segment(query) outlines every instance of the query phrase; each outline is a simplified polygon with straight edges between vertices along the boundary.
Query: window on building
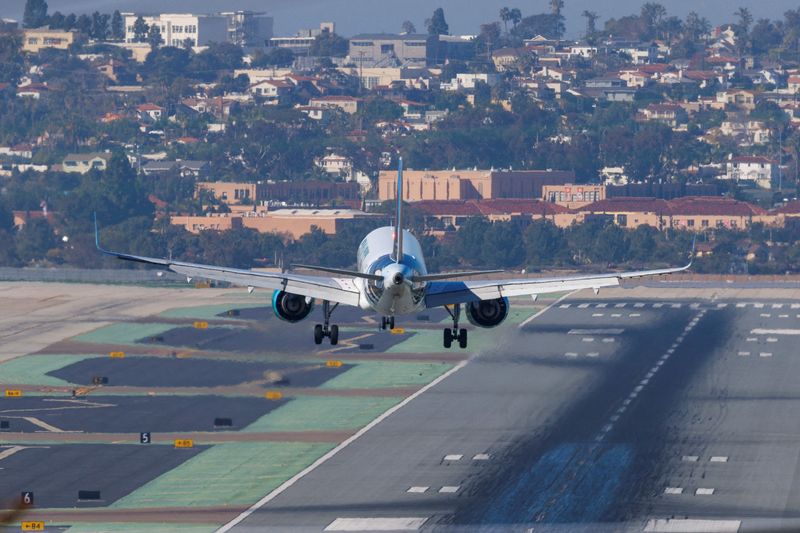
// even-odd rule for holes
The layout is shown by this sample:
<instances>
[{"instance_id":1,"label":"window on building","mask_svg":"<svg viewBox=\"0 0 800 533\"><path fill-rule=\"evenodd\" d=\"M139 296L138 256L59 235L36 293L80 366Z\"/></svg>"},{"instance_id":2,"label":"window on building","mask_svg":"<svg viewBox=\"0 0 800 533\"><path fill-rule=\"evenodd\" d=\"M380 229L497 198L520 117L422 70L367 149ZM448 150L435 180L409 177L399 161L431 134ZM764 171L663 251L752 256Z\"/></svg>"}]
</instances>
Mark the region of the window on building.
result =
<instances>
[{"instance_id":1,"label":"window on building","mask_svg":"<svg viewBox=\"0 0 800 533\"><path fill-rule=\"evenodd\" d=\"M382 44L381 47L381 54L394 54L394 44Z\"/></svg>"},{"instance_id":2,"label":"window on building","mask_svg":"<svg viewBox=\"0 0 800 533\"><path fill-rule=\"evenodd\" d=\"M705 228L709 227L709 220L705 219L704 218L701 222L701 226Z\"/></svg>"},{"instance_id":3,"label":"window on building","mask_svg":"<svg viewBox=\"0 0 800 533\"><path fill-rule=\"evenodd\" d=\"M687 222L687 226L689 227L693 227L695 226L695 222L694 219L689 219Z\"/></svg>"},{"instance_id":4,"label":"window on building","mask_svg":"<svg viewBox=\"0 0 800 533\"><path fill-rule=\"evenodd\" d=\"M627 226L627 215L623 214L619 214L618 216L617 214L617 224L621 226Z\"/></svg>"}]
</instances>

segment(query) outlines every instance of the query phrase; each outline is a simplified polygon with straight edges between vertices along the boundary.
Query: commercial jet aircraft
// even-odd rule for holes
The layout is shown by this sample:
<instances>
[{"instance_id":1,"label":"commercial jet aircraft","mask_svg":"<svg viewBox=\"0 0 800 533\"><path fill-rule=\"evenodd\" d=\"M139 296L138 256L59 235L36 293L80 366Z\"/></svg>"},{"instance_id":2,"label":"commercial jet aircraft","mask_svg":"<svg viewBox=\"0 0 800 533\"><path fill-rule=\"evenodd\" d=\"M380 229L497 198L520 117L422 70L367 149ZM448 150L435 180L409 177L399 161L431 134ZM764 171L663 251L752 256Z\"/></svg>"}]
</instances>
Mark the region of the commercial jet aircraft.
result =
<instances>
[{"instance_id":1,"label":"commercial jet aircraft","mask_svg":"<svg viewBox=\"0 0 800 533\"><path fill-rule=\"evenodd\" d=\"M357 250L357 271L318 266L298 265L293 266L329 273L334 276L314 276L289 273L270 273L131 255L106 250L101 247L95 219L96 246L101 252L124 260L154 265L185 275L189 281L194 278L222 281L254 289L263 288L273 290L272 307L277 317L293 324L308 317L317 299L322 301L323 323L314 326L314 342L320 345L325 337L335 346L338 342L338 326L330 323L332 313L340 304L359 307L381 315L381 329L394 329L396 316L408 315L427 308L444 307L452 318L452 326L443 330L443 347L450 348L455 340L461 348L467 348L467 330L459 327L462 305L467 319L474 326L488 328L498 326L508 316L510 296L535 296L539 294L590 288L597 292L600 288L616 286L624 279L671 274L687 270L691 265L675 268L589 275L528 279L453 281L457 279L502 271L472 271L428 274L419 241L402 224L403 173L402 158L399 163L397 182L396 225L377 228L365 237Z\"/></svg>"}]
</instances>

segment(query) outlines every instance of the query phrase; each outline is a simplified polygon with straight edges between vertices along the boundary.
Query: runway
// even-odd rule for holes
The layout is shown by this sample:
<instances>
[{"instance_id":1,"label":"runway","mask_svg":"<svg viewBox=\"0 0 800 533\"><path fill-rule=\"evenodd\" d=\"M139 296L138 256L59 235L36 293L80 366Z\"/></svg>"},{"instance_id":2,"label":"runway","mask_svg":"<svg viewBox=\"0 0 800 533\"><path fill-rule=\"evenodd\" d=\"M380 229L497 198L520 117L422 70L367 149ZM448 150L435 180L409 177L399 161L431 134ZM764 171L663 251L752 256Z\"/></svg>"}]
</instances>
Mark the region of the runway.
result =
<instances>
[{"instance_id":1,"label":"runway","mask_svg":"<svg viewBox=\"0 0 800 533\"><path fill-rule=\"evenodd\" d=\"M538 531L761 531L765 527L790 530L800 524L800 497L798 477L800 386L797 381L800 359L792 344L800 318L800 305L791 302L570 300L546 312L490 353L482 354L381 423L241 521L234 530L378 530L385 527L410 529L515 528Z\"/></svg>"}]
</instances>

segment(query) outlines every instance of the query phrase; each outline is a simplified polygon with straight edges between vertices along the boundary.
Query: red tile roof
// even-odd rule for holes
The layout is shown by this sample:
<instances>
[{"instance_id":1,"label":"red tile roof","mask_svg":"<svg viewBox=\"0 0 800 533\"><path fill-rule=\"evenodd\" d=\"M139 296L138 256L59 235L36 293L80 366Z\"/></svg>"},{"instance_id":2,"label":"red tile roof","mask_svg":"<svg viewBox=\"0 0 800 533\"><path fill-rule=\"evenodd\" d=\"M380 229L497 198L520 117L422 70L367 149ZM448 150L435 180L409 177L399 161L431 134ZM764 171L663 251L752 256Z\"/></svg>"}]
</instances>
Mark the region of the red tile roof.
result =
<instances>
[{"instance_id":1,"label":"red tile roof","mask_svg":"<svg viewBox=\"0 0 800 533\"><path fill-rule=\"evenodd\" d=\"M435 216L483 216L508 214L509 215L532 215L547 216L567 212L567 208L556 204L530 199L489 199L487 200L430 200L414 202L414 206L425 214Z\"/></svg>"},{"instance_id":2,"label":"red tile roof","mask_svg":"<svg viewBox=\"0 0 800 533\"><path fill-rule=\"evenodd\" d=\"M732 157L729 161L738 163L775 164L777 162L763 156L736 156L738 157Z\"/></svg>"},{"instance_id":3,"label":"red tile roof","mask_svg":"<svg viewBox=\"0 0 800 533\"><path fill-rule=\"evenodd\" d=\"M669 214L669 206L667 201L654 198L626 197L616 197L597 201L585 206L579 208L573 209L573 212L605 213L612 212L647 212L663 214Z\"/></svg>"},{"instance_id":4,"label":"red tile roof","mask_svg":"<svg viewBox=\"0 0 800 533\"><path fill-rule=\"evenodd\" d=\"M719 197L707 197L699 196L697 197L687 197L677 198L669 201L669 208L672 215L698 215L721 216L750 216L767 214L764 209L756 205L729 198Z\"/></svg>"}]
</instances>

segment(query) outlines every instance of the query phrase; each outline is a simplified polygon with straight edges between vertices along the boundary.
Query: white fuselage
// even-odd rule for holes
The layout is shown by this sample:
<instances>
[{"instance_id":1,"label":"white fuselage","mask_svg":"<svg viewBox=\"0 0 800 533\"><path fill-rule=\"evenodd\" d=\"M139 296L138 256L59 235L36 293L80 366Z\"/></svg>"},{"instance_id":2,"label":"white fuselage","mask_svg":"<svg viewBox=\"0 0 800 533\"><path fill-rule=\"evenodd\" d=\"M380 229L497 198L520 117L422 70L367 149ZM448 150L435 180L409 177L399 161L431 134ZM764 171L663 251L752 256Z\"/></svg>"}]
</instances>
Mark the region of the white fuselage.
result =
<instances>
[{"instance_id":1,"label":"white fuselage","mask_svg":"<svg viewBox=\"0 0 800 533\"><path fill-rule=\"evenodd\" d=\"M363 309L372 309L383 316L393 316L413 313L425 307L424 299L427 283L415 283L410 280L414 275L425 275L427 272L421 247L418 241L410 232L403 230L403 258L398 262L394 256L395 228L387 226L375 229L364 238L358 249L358 270L363 273L379 275L383 277L383 281L376 281L357 279L361 295L360 304Z\"/></svg>"}]
</instances>

